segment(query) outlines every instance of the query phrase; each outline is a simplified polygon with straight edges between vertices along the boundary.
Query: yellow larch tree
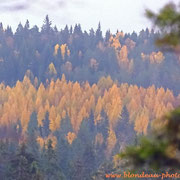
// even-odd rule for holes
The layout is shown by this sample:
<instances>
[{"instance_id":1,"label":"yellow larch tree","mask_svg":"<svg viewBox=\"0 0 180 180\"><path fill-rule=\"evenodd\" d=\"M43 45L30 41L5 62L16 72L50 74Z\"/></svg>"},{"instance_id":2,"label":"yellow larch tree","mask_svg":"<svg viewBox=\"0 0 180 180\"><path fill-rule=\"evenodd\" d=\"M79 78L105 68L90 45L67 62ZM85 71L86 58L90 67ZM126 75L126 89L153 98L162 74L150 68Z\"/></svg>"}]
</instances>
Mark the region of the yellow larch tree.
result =
<instances>
[{"instance_id":1,"label":"yellow larch tree","mask_svg":"<svg viewBox=\"0 0 180 180\"><path fill-rule=\"evenodd\" d=\"M56 129L56 119L57 115L55 107L52 105L49 111L49 122L50 120L49 126L49 128L53 133Z\"/></svg>"},{"instance_id":2,"label":"yellow larch tree","mask_svg":"<svg viewBox=\"0 0 180 180\"><path fill-rule=\"evenodd\" d=\"M139 106L135 100L133 96L129 104L127 104L127 108L129 113L129 118L130 122L134 121L137 113L139 109Z\"/></svg>"},{"instance_id":3,"label":"yellow larch tree","mask_svg":"<svg viewBox=\"0 0 180 180\"><path fill-rule=\"evenodd\" d=\"M54 47L54 55L55 57L58 53L58 49L60 48L59 44L56 44Z\"/></svg>"},{"instance_id":4,"label":"yellow larch tree","mask_svg":"<svg viewBox=\"0 0 180 180\"><path fill-rule=\"evenodd\" d=\"M65 53L67 52L68 57L70 55L70 51L67 46L67 44L63 44L60 46L62 58L64 61L65 57Z\"/></svg>"},{"instance_id":5,"label":"yellow larch tree","mask_svg":"<svg viewBox=\"0 0 180 180\"><path fill-rule=\"evenodd\" d=\"M21 114L21 123L23 131L24 132L26 132L30 118L30 112L26 109L24 107L24 109Z\"/></svg>"},{"instance_id":6,"label":"yellow larch tree","mask_svg":"<svg viewBox=\"0 0 180 180\"><path fill-rule=\"evenodd\" d=\"M77 137L75 133L73 132L68 132L67 136L66 137L67 140L70 145L71 145L76 138Z\"/></svg>"},{"instance_id":7,"label":"yellow larch tree","mask_svg":"<svg viewBox=\"0 0 180 180\"><path fill-rule=\"evenodd\" d=\"M142 108L144 109L140 112L138 114L135 121L135 126L134 128L135 130L138 134L143 133L146 135L147 133L147 129L149 121L149 116L148 112L149 113L146 107L144 108Z\"/></svg>"},{"instance_id":8,"label":"yellow larch tree","mask_svg":"<svg viewBox=\"0 0 180 180\"><path fill-rule=\"evenodd\" d=\"M37 88L38 88L38 83L39 85L38 78L36 76L34 79L34 87Z\"/></svg>"},{"instance_id":9,"label":"yellow larch tree","mask_svg":"<svg viewBox=\"0 0 180 180\"><path fill-rule=\"evenodd\" d=\"M174 104L175 102L175 98L172 91L168 89L167 89L164 96L164 103L166 104L170 102L170 103Z\"/></svg>"},{"instance_id":10,"label":"yellow larch tree","mask_svg":"<svg viewBox=\"0 0 180 180\"><path fill-rule=\"evenodd\" d=\"M124 45L121 49L120 51L119 58L121 62L127 62L128 60L128 50L126 45Z\"/></svg>"},{"instance_id":11,"label":"yellow larch tree","mask_svg":"<svg viewBox=\"0 0 180 180\"><path fill-rule=\"evenodd\" d=\"M44 110L43 106L40 106L38 111L37 114L38 126L43 126L43 123L42 123L45 117L45 112L46 114L45 108Z\"/></svg>"},{"instance_id":12,"label":"yellow larch tree","mask_svg":"<svg viewBox=\"0 0 180 180\"><path fill-rule=\"evenodd\" d=\"M113 130L109 130L108 135L107 142L106 155L108 159L112 153L112 151L114 148L117 142L117 140L115 132Z\"/></svg>"},{"instance_id":13,"label":"yellow larch tree","mask_svg":"<svg viewBox=\"0 0 180 180\"><path fill-rule=\"evenodd\" d=\"M89 117L89 115L86 110L84 106L80 109L80 110L77 117L77 120L75 128L75 130L76 134L79 130L81 124L83 120L84 119Z\"/></svg>"},{"instance_id":14,"label":"yellow larch tree","mask_svg":"<svg viewBox=\"0 0 180 180\"><path fill-rule=\"evenodd\" d=\"M109 95L108 95L106 100L105 98L106 103L104 103L104 109L106 114L107 114L109 121L109 126L110 130L114 128L116 125L118 121L121 114L122 108L122 103L121 98L119 92L119 90L116 84L114 84L109 90Z\"/></svg>"},{"instance_id":15,"label":"yellow larch tree","mask_svg":"<svg viewBox=\"0 0 180 180\"><path fill-rule=\"evenodd\" d=\"M53 75L57 75L57 72L55 67L53 63L50 63L48 67L48 74Z\"/></svg>"}]
</instances>

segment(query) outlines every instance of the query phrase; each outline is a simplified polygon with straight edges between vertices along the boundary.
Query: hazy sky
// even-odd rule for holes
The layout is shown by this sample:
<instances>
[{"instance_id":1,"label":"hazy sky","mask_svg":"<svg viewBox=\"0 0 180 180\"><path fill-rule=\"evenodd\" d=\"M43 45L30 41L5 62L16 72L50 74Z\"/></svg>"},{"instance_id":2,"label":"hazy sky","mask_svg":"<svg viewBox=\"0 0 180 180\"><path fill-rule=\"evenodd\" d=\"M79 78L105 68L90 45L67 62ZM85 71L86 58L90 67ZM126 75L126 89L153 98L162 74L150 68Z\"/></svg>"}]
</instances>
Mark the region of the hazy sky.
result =
<instances>
[{"instance_id":1,"label":"hazy sky","mask_svg":"<svg viewBox=\"0 0 180 180\"><path fill-rule=\"evenodd\" d=\"M134 29L137 33L142 29L147 27L151 27L150 22L144 16L144 12L146 8L156 11L170 0L35 0L34 3L29 3L30 6L27 7L23 10L15 11L11 10L0 10L0 21L5 25L11 25L15 30L19 22L25 23L26 19L29 19L31 27L36 24L41 27L46 14L49 14L50 20L52 21L53 25L57 25L58 28L64 28L65 24L72 25L79 23L82 25L82 29L87 31L92 27L97 29L98 22L101 22L102 29L104 32L108 29L115 33L117 29L126 32L132 32ZM172 1L178 3L180 0L174 0ZM26 1L20 0L16 0L23 3ZM33 0L29 0L28 2L34 1ZM2 4L0 0L0 6ZM58 3L55 2L58 1Z\"/></svg>"}]
</instances>

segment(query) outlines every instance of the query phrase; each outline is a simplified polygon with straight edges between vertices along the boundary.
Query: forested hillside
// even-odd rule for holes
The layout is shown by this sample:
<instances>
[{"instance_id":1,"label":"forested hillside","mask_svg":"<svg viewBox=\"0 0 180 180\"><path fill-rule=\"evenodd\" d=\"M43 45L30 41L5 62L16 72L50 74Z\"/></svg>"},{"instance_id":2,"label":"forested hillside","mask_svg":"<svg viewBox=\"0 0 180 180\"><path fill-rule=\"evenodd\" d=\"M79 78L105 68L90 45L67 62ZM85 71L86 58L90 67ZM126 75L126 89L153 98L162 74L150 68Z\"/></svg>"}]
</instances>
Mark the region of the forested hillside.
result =
<instances>
[{"instance_id":1,"label":"forested hillside","mask_svg":"<svg viewBox=\"0 0 180 180\"><path fill-rule=\"evenodd\" d=\"M179 59L174 55L169 53L163 54L154 44L154 40L160 35L152 30L143 30L138 34L134 32L131 34L127 34L120 32L113 34L108 30L103 37L100 23L96 31L92 29L88 32L82 30L80 24L73 27L75 28L66 26L64 29L59 31L56 27L52 27L51 22L47 16L41 29L35 26L31 29L28 20L25 25L19 24L16 31L13 33L10 27L4 28L2 24L0 26L0 81L2 81L9 85L14 85L17 80L22 80L27 70L32 72L34 77L37 77L39 81L44 82L48 79L60 77L64 73L66 76L67 80L77 81L81 82L87 80L90 84L97 83L100 77L110 75L113 80L117 80L121 83L135 84L139 86L147 87L154 84L157 87L169 88L178 94L180 89L178 85L180 81L179 75L180 71Z\"/></svg>"},{"instance_id":2,"label":"forested hillside","mask_svg":"<svg viewBox=\"0 0 180 180\"><path fill-rule=\"evenodd\" d=\"M90 32L82 31L80 25L76 25L74 28L66 26L65 29L59 31L56 27L52 27L51 22L47 15L41 30L36 26L30 28L28 20L25 25L20 24L14 34L10 27L4 28L0 24L0 140L0 176L4 179L49 179L88 180L92 178L100 180L107 172L111 172L113 156L123 149L127 144L135 144L138 136L146 135L153 124L153 120L159 118L165 113L180 105L180 58L170 53L164 53L154 45L154 40L160 35L152 30L143 30L139 33L126 34L122 32L112 34L109 30L103 37L100 24L97 30L90 29ZM159 121L158 127L164 122Z\"/></svg>"}]
</instances>

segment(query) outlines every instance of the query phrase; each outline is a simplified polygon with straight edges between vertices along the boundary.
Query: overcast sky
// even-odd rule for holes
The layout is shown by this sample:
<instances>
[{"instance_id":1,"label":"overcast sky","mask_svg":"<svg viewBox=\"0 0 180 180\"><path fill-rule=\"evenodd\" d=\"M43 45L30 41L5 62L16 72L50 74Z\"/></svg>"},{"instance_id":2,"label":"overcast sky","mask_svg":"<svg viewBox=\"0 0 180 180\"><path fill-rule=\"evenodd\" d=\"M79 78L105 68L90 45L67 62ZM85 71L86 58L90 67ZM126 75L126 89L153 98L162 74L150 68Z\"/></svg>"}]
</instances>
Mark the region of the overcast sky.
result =
<instances>
[{"instance_id":1,"label":"overcast sky","mask_svg":"<svg viewBox=\"0 0 180 180\"><path fill-rule=\"evenodd\" d=\"M150 22L145 18L144 13L146 8L156 11L168 2L170 0L36 0L32 3L33 0L29 0L29 5L23 9L16 11L11 9L11 6L8 10L0 8L0 21L6 26L11 25L15 30L20 21L23 25L28 18L30 22L30 26L37 25L41 27L46 14L48 14L53 25L57 25L58 29L63 28L66 24L71 25L78 23L82 24L82 29L87 31L92 27L96 29L99 21L101 22L103 33L108 29L115 33L118 28L119 31L130 32L134 31L138 32L144 28L149 27L150 29L151 25ZM10 5L2 2L7 2L8 0L4 1L0 0L0 7ZM16 0L24 5L26 0ZM180 0L174 0L172 1L178 3ZM14 1L10 0L8 1ZM58 1L58 3L55 2Z\"/></svg>"}]
</instances>

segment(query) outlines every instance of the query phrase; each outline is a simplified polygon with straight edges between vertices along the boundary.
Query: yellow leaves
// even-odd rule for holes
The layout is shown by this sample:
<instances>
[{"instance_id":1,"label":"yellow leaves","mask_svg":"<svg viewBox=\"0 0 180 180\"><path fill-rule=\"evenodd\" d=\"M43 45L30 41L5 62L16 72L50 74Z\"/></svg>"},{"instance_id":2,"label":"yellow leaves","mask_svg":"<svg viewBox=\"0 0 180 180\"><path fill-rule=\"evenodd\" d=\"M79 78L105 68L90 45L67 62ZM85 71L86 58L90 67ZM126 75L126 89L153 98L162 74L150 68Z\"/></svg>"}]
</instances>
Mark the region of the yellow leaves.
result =
<instances>
[{"instance_id":1,"label":"yellow leaves","mask_svg":"<svg viewBox=\"0 0 180 180\"><path fill-rule=\"evenodd\" d=\"M44 120L46 111L45 110L41 105L37 114L38 126L42 126L43 125L42 122Z\"/></svg>"},{"instance_id":2,"label":"yellow leaves","mask_svg":"<svg viewBox=\"0 0 180 180\"><path fill-rule=\"evenodd\" d=\"M56 130L60 128L61 116L58 114L55 120L56 128Z\"/></svg>"},{"instance_id":3,"label":"yellow leaves","mask_svg":"<svg viewBox=\"0 0 180 180\"><path fill-rule=\"evenodd\" d=\"M89 115L86 110L84 106L80 109L80 110L77 117L77 121L74 127L75 132L77 133L79 130L81 124L83 120L84 119L89 117Z\"/></svg>"},{"instance_id":4,"label":"yellow leaves","mask_svg":"<svg viewBox=\"0 0 180 180\"><path fill-rule=\"evenodd\" d=\"M63 110L61 116L63 120L66 116L66 112L67 111Z\"/></svg>"},{"instance_id":5,"label":"yellow leaves","mask_svg":"<svg viewBox=\"0 0 180 180\"><path fill-rule=\"evenodd\" d=\"M109 121L109 123L110 129L114 129L116 125L119 118L120 118L121 110L122 112L122 107L121 98L119 97L115 97L117 98L113 98L111 102L111 104L110 102L107 106L107 111L106 111Z\"/></svg>"},{"instance_id":6,"label":"yellow leaves","mask_svg":"<svg viewBox=\"0 0 180 180\"><path fill-rule=\"evenodd\" d=\"M139 134L140 133L144 133L146 136L147 132L147 129L149 121L149 113L147 109L148 108L144 108L137 116L135 122L135 128L134 126L135 131Z\"/></svg>"},{"instance_id":7,"label":"yellow leaves","mask_svg":"<svg viewBox=\"0 0 180 180\"><path fill-rule=\"evenodd\" d=\"M62 74L61 81L64 83L66 83L66 79L64 74Z\"/></svg>"},{"instance_id":8,"label":"yellow leaves","mask_svg":"<svg viewBox=\"0 0 180 180\"><path fill-rule=\"evenodd\" d=\"M173 109L180 101L180 95L176 99L171 91L167 89L166 91L162 88L157 89L153 86L146 89L135 85L122 84L119 86L112 80L110 76L101 78L97 84L89 85L88 82L81 84L77 82L67 82L63 74L62 78L55 81L51 80L46 87L41 83L38 89L36 89L26 76L23 82L18 81L14 87L5 86L4 84L0 83L0 124L3 126L8 126L12 124L16 124L20 119L23 129L23 133L26 131L30 116L30 115L35 109L37 113L38 126L43 125L42 121L45 117L46 112L49 112L49 117L50 123L49 127L51 131L51 136L61 125L61 119L69 118L75 134L77 134L84 119L87 119L92 112L94 116L94 124L96 125L102 122L103 117L101 117L104 112L107 116L109 121L109 127L110 132L109 139L116 139L113 133L121 115L122 107L126 106L128 110L130 121L135 123L135 129L138 133L142 133L146 134L148 125L150 121L155 118L159 118L163 114L169 110ZM99 133L96 137L96 144L99 145L105 142ZM67 138L69 138L69 143L73 142L74 134L69 134ZM43 140L39 139L41 145ZM107 152L110 153L111 149ZM108 148L110 148L109 144Z\"/></svg>"},{"instance_id":9,"label":"yellow leaves","mask_svg":"<svg viewBox=\"0 0 180 180\"><path fill-rule=\"evenodd\" d=\"M116 50L121 48L121 45L119 41L119 37L122 35L119 33L118 32L114 38L111 34L109 41L111 47L114 47L115 51Z\"/></svg>"},{"instance_id":10,"label":"yellow leaves","mask_svg":"<svg viewBox=\"0 0 180 180\"><path fill-rule=\"evenodd\" d=\"M59 44L56 44L54 48L54 55L55 57L58 53L58 49L60 48Z\"/></svg>"},{"instance_id":11,"label":"yellow leaves","mask_svg":"<svg viewBox=\"0 0 180 180\"><path fill-rule=\"evenodd\" d=\"M63 61L65 57L65 55L66 53L69 58L70 54L70 50L68 48L67 44L62 44L61 46L58 44L56 44L54 48L54 56L57 56L58 52L59 48L60 49Z\"/></svg>"},{"instance_id":12,"label":"yellow leaves","mask_svg":"<svg viewBox=\"0 0 180 180\"><path fill-rule=\"evenodd\" d=\"M116 135L114 131L113 130L109 130L108 135L107 142L107 146L106 153L107 157L110 157L111 154L113 149L114 149L115 146L117 141Z\"/></svg>"},{"instance_id":13,"label":"yellow leaves","mask_svg":"<svg viewBox=\"0 0 180 180\"><path fill-rule=\"evenodd\" d=\"M34 82L34 87L37 88L38 86L38 79L39 78L35 77Z\"/></svg>"},{"instance_id":14,"label":"yellow leaves","mask_svg":"<svg viewBox=\"0 0 180 180\"><path fill-rule=\"evenodd\" d=\"M128 57L128 49L126 45L124 45L121 49L117 50L116 51L117 61L120 68L123 68L127 69L128 72L131 73L133 72L134 63L133 59L129 60ZM132 50L133 46L133 45L128 44L129 48L131 48Z\"/></svg>"},{"instance_id":15,"label":"yellow leaves","mask_svg":"<svg viewBox=\"0 0 180 180\"><path fill-rule=\"evenodd\" d=\"M39 136L37 137L37 141L41 148L43 148L45 144L45 142L43 138Z\"/></svg>"},{"instance_id":16,"label":"yellow leaves","mask_svg":"<svg viewBox=\"0 0 180 180\"><path fill-rule=\"evenodd\" d=\"M127 106L128 111L129 113L129 117L130 119L128 120L133 121L135 117L137 112L138 112L138 109L139 107L134 98L132 98L130 102Z\"/></svg>"},{"instance_id":17,"label":"yellow leaves","mask_svg":"<svg viewBox=\"0 0 180 180\"><path fill-rule=\"evenodd\" d=\"M165 58L162 52L160 51L156 52L152 52L150 55L146 55L143 53L141 53L141 57L143 61L148 60L149 60L151 64L158 64L162 63L162 62L164 59Z\"/></svg>"},{"instance_id":18,"label":"yellow leaves","mask_svg":"<svg viewBox=\"0 0 180 180\"><path fill-rule=\"evenodd\" d=\"M164 57L162 52L158 51L160 52L154 53L156 52L151 53L150 57L150 61L151 63L155 63L155 62L159 64L163 61L165 57Z\"/></svg>"},{"instance_id":19,"label":"yellow leaves","mask_svg":"<svg viewBox=\"0 0 180 180\"><path fill-rule=\"evenodd\" d=\"M57 144L57 138L55 136L49 135L48 137L43 139L43 138L38 136L37 139L37 141L42 149L43 148L45 147L47 150L48 147L47 146L50 139L52 142L52 146L54 150Z\"/></svg>"},{"instance_id":20,"label":"yellow leaves","mask_svg":"<svg viewBox=\"0 0 180 180\"><path fill-rule=\"evenodd\" d=\"M70 51L71 50L67 49L67 54L68 58L70 55Z\"/></svg>"},{"instance_id":21,"label":"yellow leaves","mask_svg":"<svg viewBox=\"0 0 180 180\"><path fill-rule=\"evenodd\" d=\"M26 109L25 108L22 112L21 117L21 123L23 131L24 132L26 132L30 118L30 112Z\"/></svg>"},{"instance_id":22,"label":"yellow leaves","mask_svg":"<svg viewBox=\"0 0 180 180\"><path fill-rule=\"evenodd\" d=\"M66 52L69 57L70 55L70 50L68 48L67 44L63 44L60 46L62 58L64 61L65 57Z\"/></svg>"},{"instance_id":23,"label":"yellow leaves","mask_svg":"<svg viewBox=\"0 0 180 180\"><path fill-rule=\"evenodd\" d=\"M120 117L120 116L122 109L122 103L118 88L115 84L111 87L113 88L110 88L108 97L107 98L105 103L104 104L105 108L104 109L108 117L109 121L109 125L110 127L108 128L112 129L116 126L117 122Z\"/></svg>"},{"instance_id":24,"label":"yellow leaves","mask_svg":"<svg viewBox=\"0 0 180 180\"><path fill-rule=\"evenodd\" d=\"M29 78L26 76L24 76L23 83L22 84L24 89L27 90L30 86L31 83Z\"/></svg>"},{"instance_id":25,"label":"yellow leaves","mask_svg":"<svg viewBox=\"0 0 180 180\"><path fill-rule=\"evenodd\" d=\"M97 85L99 89L105 90L106 89L110 89L108 88L112 87L113 83L114 83L110 76L106 76L108 77L101 77L100 80L99 80Z\"/></svg>"},{"instance_id":26,"label":"yellow leaves","mask_svg":"<svg viewBox=\"0 0 180 180\"><path fill-rule=\"evenodd\" d=\"M73 143L73 142L77 137L75 133L73 132L68 132L68 133L66 137L67 140L70 145Z\"/></svg>"},{"instance_id":27,"label":"yellow leaves","mask_svg":"<svg viewBox=\"0 0 180 180\"><path fill-rule=\"evenodd\" d=\"M57 72L53 63L50 63L48 69L48 73L51 75L56 75L57 73Z\"/></svg>"},{"instance_id":28,"label":"yellow leaves","mask_svg":"<svg viewBox=\"0 0 180 180\"><path fill-rule=\"evenodd\" d=\"M57 129L57 125L56 120L57 116L56 111L54 106L53 105L50 109L49 114L49 119L50 123L49 127L52 132L53 132ZM57 119L58 121L60 120L58 119Z\"/></svg>"},{"instance_id":29,"label":"yellow leaves","mask_svg":"<svg viewBox=\"0 0 180 180\"><path fill-rule=\"evenodd\" d=\"M57 138L55 136L49 135L47 139L46 140L45 144L48 145L49 140L53 141L52 142L52 147L54 150L57 144Z\"/></svg>"},{"instance_id":30,"label":"yellow leaves","mask_svg":"<svg viewBox=\"0 0 180 180\"><path fill-rule=\"evenodd\" d=\"M35 105L36 105L36 109L39 109L42 104L42 99L40 95L39 97L37 97Z\"/></svg>"},{"instance_id":31,"label":"yellow leaves","mask_svg":"<svg viewBox=\"0 0 180 180\"><path fill-rule=\"evenodd\" d=\"M62 58L64 60L66 49L67 45L65 44L63 44L60 46Z\"/></svg>"},{"instance_id":32,"label":"yellow leaves","mask_svg":"<svg viewBox=\"0 0 180 180\"><path fill-rule=\"evenodd\" d=\"M127 46L124 45L121 49L120 52L119 57L120 61L125 62L129 61L128 60L128 53Z\"/></svg>"}]
</instances>

